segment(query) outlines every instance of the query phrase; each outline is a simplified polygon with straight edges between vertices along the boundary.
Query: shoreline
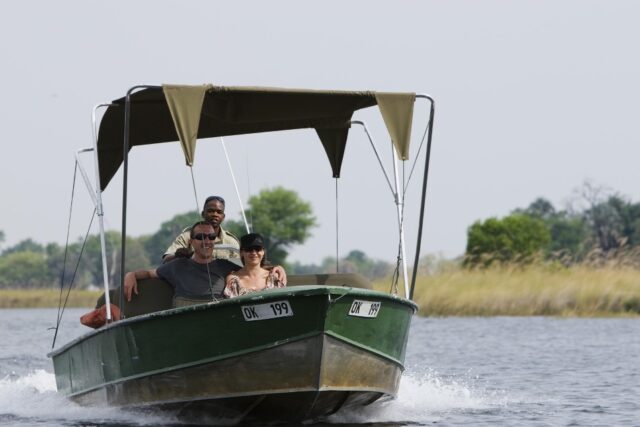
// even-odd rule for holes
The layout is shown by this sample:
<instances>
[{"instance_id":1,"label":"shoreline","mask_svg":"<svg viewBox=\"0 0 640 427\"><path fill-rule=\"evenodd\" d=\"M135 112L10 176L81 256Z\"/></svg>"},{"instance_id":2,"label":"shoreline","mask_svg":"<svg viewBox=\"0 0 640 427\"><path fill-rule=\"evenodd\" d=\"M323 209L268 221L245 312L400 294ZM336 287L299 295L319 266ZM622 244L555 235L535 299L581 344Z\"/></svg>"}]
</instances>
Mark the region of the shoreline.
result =
<instances>
[{"instance_id":1,"label":"shoreline","mask_svg":"<svg viewBox=\"0 0 640 427\"><path fill-rule=\"evenodd\" d=\"M414 299L419 306L419 314L423 316L539 316L575 317L640 317L640 271L631 267L615 266L596 267L590 266L574 266L567 268L550 265L530 265L526 266L509 266L472 270L456 268L430 276L417 277Z\"/></svg>"},{"instance_id":2,"label":"shoreline","mask_svg":"<svg viewBox=\"0 0 640 427\"><path fill-rule=\"evenodd\" d=\"M66 297L66 289L61 296L59 289L53 288L46 288L42 289L0 289L0 309L23 308L58 308L62 296L62 302ZM78 290L70 292L66 307L71 308L82 308L93 309L99 296L103 293L101 291Z\"/></svg>"},{"instance_id":3,"label":"shoreline","mask_svg":"<svg viewBox=\"0 0 640 427\"><path fill-rule=\"evenodd\" d=\"M419 306L418 315L422 317L446 317L539 316L576 317L640 317L640 271L629 267L612 266L606 267L577 266L562 268L544 265L533 265L524 267L510 266L473 270L454 268L431 275L422 275L417 278L414 300ZM41 289L0 289L0 309L17 308L57 308L61 297L59 288ZM71 292L66 307L93 309L102 291L79 290ZM389 288L389 279L374 281L374 289L387 292ZM66 291L62 295L62 300L66 299Z\"/></svg>"}]
</instances>

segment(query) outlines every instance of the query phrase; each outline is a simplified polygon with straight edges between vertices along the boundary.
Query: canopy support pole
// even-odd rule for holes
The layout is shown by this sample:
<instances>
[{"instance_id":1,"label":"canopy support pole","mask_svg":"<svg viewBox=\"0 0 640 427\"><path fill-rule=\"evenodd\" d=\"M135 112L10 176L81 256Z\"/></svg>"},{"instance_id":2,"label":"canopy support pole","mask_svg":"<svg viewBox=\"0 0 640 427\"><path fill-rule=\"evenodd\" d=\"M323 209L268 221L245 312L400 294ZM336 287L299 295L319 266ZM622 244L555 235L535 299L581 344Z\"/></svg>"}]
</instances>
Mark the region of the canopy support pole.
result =
<instances>
[{"instance_id":1,"label":"canopy support pole","mask_svg":"<svg viewBox=\"0 0 640 427\"><path fill-rule=\"evenodd\" d=\"M393 160L393 164L395 183L395 202L397 210L399 230L399 234L402 266L404 290L405 294L405 298L409 298L409 284L406 259L406 252L404 234L404 228L403 224L404 220L404 202L403 193L400 189L398 170L397 164L398 160L397 154L392 143L391 146Z\"/></svg>"},{"instance_id":2,"label":"canopy support pole","mask_svg":"<svg viewBox=\"0 0 640 427\"><path fill-rule=\"evenodd\" d=\"M249 224L246 217L245 212L239 190L233 169L226 147L223 136L220 138L221 143L230 172L234 186L237 198L240 206L241 212L242 217L244 222L247 234L251 232Z\"/></svg>"},{"instance_id":3,"label":"canopy support pole","mask_svg":"<svg viewBox=\"0 0 640 427\"><path fill-rule=\"evenodd\" d=\"M126 273L125 269L126 253L126 227L127 205L128 169L128 155L130 147L130 126L131 104L131 96L133 92L140 89L161 88L161 86L145 85L139 85L131 87L127 92L125 102L124 121L123 152L123 188L122 211L121 267L120 278L120 287L119 298L121 314L122 318L126 318L124 310L124 278Z\"/></svg>"},{"instance_id":4,"label":"canopy support pole","mask_svg":"<svg viewBox=\"0 0 640 427\"><path fill-rule=\"evenodd\" d=\"M418 269L421 246L425 208L426 195L431 148L432 138L433 123L435 111L435 102L433 98L424 94L417 94L415 98L422 98L430 101L430 110L429 119L427 127L427 147L425 159L425 165L421 201L417 239L413 272L412 271L411 289L410 287L409 299L413 299L415 285Z\"/></svg>"},{"instance_id":5,"label":"canopy support pole","mask_svg":"<svg viewBox=\"0 0 640 427\"><path fill-rule=\"evenodd\" d=\"M94 152L94 159L96 169L97 167L97 148L94 139L94 147L90 148L81 149L76 152L76 163L89 193L99 219L99 231L101 246L101 256L103 275L103 284L105 292L106 318L107 323L111 323L112 319L110 304L108 272L106 257L106 250L104 224L103 215L104 217L99 179L99 175L96 179L97 189L94 189L84 168L80 160L79 155L88 152ZM101 107L97 105L95 108Z\"/></svg>"},{"instance_id":6,"label":"canopy support pole","mask_svg":"<svg viewBox=\"0 0 640 427\"><path fill-rule=\"evenodd\" d=\"M197 213L199 211L200 205L198 199L197 191L194 174L193 168L192 164L190 167L189 165L191 179L192 181L192 186L194 193L195 209Z\"/></svg>"},{"instance_id":7,"label":"canopy support pole","mask_svg":"<svg viewBox=\"0 0 640 427\"><path fill-rule=\"evenodd\" d=\"M81 163L79 155L83 153L94 151L94 148L83 148L85 149L80 149L76 151L76 162L80 171L80 173L87 188L93 204L95 208L97 203L96 200L96 191L90 181L87 173Z\"/></svg>"},{"instance_id":8,"label":"canopy support pole","mask_svg":"<svg viewBox=\"0 0 640 427\"><path fill-rule=\"evenodd\" d=\"M361 121L355 121L353 120L348 123L353 124L357 124L362 126L369 140L373 150L377 158L382 171L388 184L390 190L395 199L395 193L392 185L386 170L384 167L376 146L371 136L365 123Z\"/></svg>"},{"instance_id":9,"label":"canopy support pole","mask_svg":"<svg viewBox=\"0 0 640 427\"><path fill-rule=\"evenodd\" d=\"M395 186L395 191L384 166L376 146L369 132L365 123L361 121L350 121L351 124L357 124L363 127L372 147L373 150L378 160L379 164L388 184L396 205L398 217L402 263L405 297L409 298L410 291L406 261L406 252L404 235L403 218L404 213L403 208L404 204L402 192L400 190L399 180L396 163L398 159L393 144L391 146L393 158L392 163L393 163Z\"/></svg>"},{"instance_id":10,"label":"canopy support pole","mask_svg":"<svg viewBox=\"0 0 640 427\"><path fill-rule=\"evenodd\" d=\"M336 274L340 273L339 268L339 208L338 185L338 177L334 177L335 181L335 195L336 217Z\"/></svg>"},{"instance_id":11,"label":"canopy support pole","mask_svg":"<svg viewBox=\"0 0 640 427\"><path fill-rule=\"evenodd\" d=\"M96 181L95 202L96 210L99 222L99 229L101 248L101 255L103 275L103 283L105 296L106 314L106 322L111 324L112 320L111 305L109 291L109 284L108 269L106 255L106 244L104 224L104 213L102 201L102 194L100 182L98 151L97 142L96 113L99 108L111 106L113 104L100 104L95 106L92 112L93 145L94 157L95 183Z\"/></svg>"}]
</instances>

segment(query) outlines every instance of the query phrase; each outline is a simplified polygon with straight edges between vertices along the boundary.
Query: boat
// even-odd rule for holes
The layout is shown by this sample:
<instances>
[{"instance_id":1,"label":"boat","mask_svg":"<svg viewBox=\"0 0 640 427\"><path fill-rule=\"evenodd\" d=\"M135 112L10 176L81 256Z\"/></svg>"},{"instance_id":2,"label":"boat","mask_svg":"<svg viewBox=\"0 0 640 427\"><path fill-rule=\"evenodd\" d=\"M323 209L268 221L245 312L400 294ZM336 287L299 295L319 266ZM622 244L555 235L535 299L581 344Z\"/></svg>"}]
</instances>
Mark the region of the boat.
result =
<instances>
[{"instance_id":1,"label":"boat","mask_svg":"<svg viewBox=\"0 0 640 427\"><path fill-rule=\"evenodd\" d=\"M412 280L408 279L403 223L403 192L396 175L394 199L398 207L400 247L404 292L401 296L396 281L391 292L373 290L370 281L358 274L329 274L289 275L287 287L262 291L230 299L211 301L188 307L172 308L173 289L161 279L139 280L140 293L127 303L119 287L112 290L107 280L105 255L103 259L105 293L98 305L105 304L107 324L51 351L58 392L83 405L110 405L123 408L173 411L188 419L204 416L233 421L309 421L333 414L344 408L364 406L396 396L402 375L411 320L418 307L412 300L420 250L435 103L430 96L411 93L356 92L240 87L163 85L159 86L134 86L124 97L94 108L94 146L77 152L94 154L96 187L92 187L85 171L81 172L96 204L104 254L104 231L101 194L119 168L123 168L122 236L126 236L127 183L128 153L132 146L180 140L188 166L192 164L197 139L282 130L314 128L326 151L334 178L338 178L350 126L365 124L351 119L354 111L378 105L394 145L394 161L408 159L413 103L420 98L431 103L423 141L427 137L419 226ZM124 282L126 239L122 238L121 284ZM119 307L123 318L116 321L111 314L111 303ZM105 109L98 129L95 111Z\"/></svg>"}]
</instances>

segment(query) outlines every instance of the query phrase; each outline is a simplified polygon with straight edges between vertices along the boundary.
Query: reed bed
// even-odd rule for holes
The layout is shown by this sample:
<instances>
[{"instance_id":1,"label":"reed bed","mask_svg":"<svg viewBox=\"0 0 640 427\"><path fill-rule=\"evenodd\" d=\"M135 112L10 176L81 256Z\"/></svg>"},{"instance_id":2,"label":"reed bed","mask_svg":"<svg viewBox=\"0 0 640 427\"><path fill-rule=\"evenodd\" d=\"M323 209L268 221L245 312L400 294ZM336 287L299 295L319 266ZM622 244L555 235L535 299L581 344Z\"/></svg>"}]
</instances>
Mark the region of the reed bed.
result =
<instances>
[{"instance_id":1,"label":"reed bed","mask_svg":"<svg viewBox=\"0 0 640 427\"><path fill-rule=\"evenodd\" d=\"M52 289L0 289L0 308L35 308L58 307L60 298L60 293L59 289ZM102 291L75 290L71 292L67 303L67 307L79 307L94 308L97 300ZM63 302L66 295L66 291L62 296Z\"/></svg>"},{"instance_id":2,"label":"reed bed","mask_svg":"<svg viewBox=\"0 0 640 427\"><path fill-rule=\"evenodd\" d=\"M485 269L467 269L460 267L443 268L433 275L418 275L414 298L420 307L418 315L427 316L535 316L539 315L596 317L601 316L640 316L640 270L635 267L617 263L601 266L590 264L563 267L556 264L535 264L524 266L497 266ZM24 308L57 307L60 296L58 289L1 289L0 294L0 308ZM80 290L71 292L67 306L93 308L101 291ZM389 279L374 283L377 290L389 291Z\"/></svg>"},{"instance_id":3,"label":"reed bed","mask_svg":"<svg viewBox=\"0 0 640 427\"><path fill-rule=\"evenodd\" d=\"M527 266L498 266L486 269L450 269L431 276L418 277L414 298L420 307L419 314L426 316L532 316L541 315L564 316L640 316L640 269L619 265L599 267L584 265L565 267L535 264Z\"/></svg>"}]
</instances>

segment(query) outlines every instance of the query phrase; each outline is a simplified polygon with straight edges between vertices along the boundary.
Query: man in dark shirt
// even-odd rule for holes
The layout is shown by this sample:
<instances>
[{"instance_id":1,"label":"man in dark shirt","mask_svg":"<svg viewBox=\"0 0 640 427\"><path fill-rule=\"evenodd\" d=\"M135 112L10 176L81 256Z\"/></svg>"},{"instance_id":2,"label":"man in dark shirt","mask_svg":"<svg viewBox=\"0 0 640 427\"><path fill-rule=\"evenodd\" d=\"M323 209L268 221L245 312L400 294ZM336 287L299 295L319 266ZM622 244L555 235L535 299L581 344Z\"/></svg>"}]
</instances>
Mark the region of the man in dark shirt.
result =
<instances>
[{"instance_id":1,"label":"man in dark shirt","mask_svg":"<svg viewBox=\"0 0 640 427\"><path fill-rule=\"evenodd\" d=\"M132 294L138 294L137 280L149 278L162 278L170 284L175 290L174 306L181 306L213 301L224 298L222 294L225 284L225 279L228 274L241 268L237 264L225 259L213 259L213 242L216 237L214 225L206 221L201 221L192 226L190 232L190 238L193 254L192 258L178 258L153 270L139 270L125 274L124 288L127 301L131 301Z\"/></svg>"}]
</instances>

